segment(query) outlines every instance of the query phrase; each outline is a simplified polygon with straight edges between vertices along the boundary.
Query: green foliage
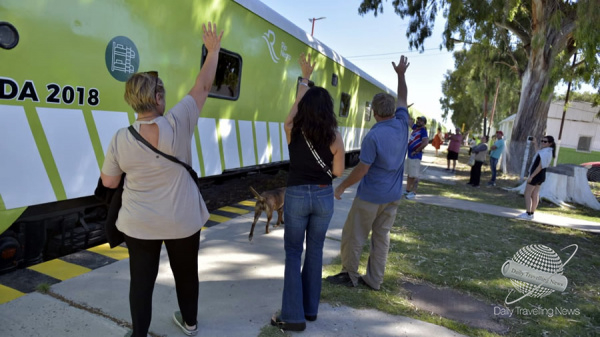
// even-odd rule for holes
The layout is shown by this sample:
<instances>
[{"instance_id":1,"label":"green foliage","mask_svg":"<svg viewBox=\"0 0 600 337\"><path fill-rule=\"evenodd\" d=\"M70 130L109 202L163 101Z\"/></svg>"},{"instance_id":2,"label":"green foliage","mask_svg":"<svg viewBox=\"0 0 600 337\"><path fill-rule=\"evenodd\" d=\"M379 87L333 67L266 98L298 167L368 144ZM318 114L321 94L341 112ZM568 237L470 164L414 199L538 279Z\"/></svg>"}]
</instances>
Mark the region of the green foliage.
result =
<instances>
[{"instance_id":1,"label":"green foliage","mask_svg":"<svg viewBox=\"0 0 600 337\"><path fill-rule=\"evenodd\" d=\"M443 110L443 117L447 118L452 112L452 122L459 127L465 122L466 129L475 132L481 132L483 125L483 104L486 94L488 99L488 123L496 123L515 113L519 98L519 69L510 68L515 62L505 53L500 53L496 47L479 44L474 44L469 49L455 52L455 71L446 73L441 92L445 95L439 100ZM493 108L493 102L496 89L496 80L499 80L498 97L493 121L489 121ZM516 57L525 58L524 53L515 53ZM501 44L501 48L508 48L507 44Z\"/></svg>"},{"instance_id":2,"label":"green foliage","mask_svg":"<svg viewBox=\"0 0 600 337\"><path fill-rule=\"evenodd\" d=\"M600 8L596 0L570 1L559 1L556 5L545 4L537 18L532 15L532 0L491 1L469 0L435 0L431 1L393 0L391 4L395 12L403 18L409 17L409 27L406 34L409 39L410 46L422 50L424 40L431 35L431 29L438 11L442 10L447 21L443 35L445 47L452 51L457 40L469 43L477 43L492 49L488 51L487 58L490 62L498 55L511 58L511 63L521 75L530 57L535 53L550 51L556 55L555 69L552 69L553 77L548 83L552 87L561 79L576 79L591 83L596 86L600 83L599 58L598 45L600 45L600 35L597 28L597 23L600 18ZM359 8L359 14L364 15L372 11L375 16L385 10L382 0L363 0ZM580 63L573 70L569 61L576 49L583 55L585 61ZM569 38L556 40L556 45L546 46L553 31L560 32L556 34L569 36ZM533 21L537 22L536 26L531 25Z\"/></svg>"},{"instance_id":3,"label":"green foliage","mask_svg":"<svg viewBox=\"0 0 600 337\"><path fill-rule=\"evenodd\" d=\"M554 1L510 0L506 1L496 0L394 0L390 2L395 12L403 18L408 17L409 25L407 32L410 47L423 50L423 41L431 35L431 30L438 12L442 11L447 21L443 34L443 44L449 50L453 50L457 42L466 43L469 50L469 58L476 57L473 73L448 74L445 94L455 91L453 87L462 82L467 94L441 98L446 115L451 111L467 114L456 120L469 120L470 125L475 125L478 118L473 116L475 107L481 107L492 86L488 85L495 80L493 65L497 63L504 64L519 77L515 80L502 79L502 82L521 90L518 104L512 104L512 98L505 100L518 117L512 135L513 144L523 141L528 134L542 135L545 123L540 122L547 117L549 98L559 80L590 83L596 87L600 86L600 32L597 25L600 20L600 7L597 0L560 0ZM384 6L382 0L363 0L359 8L359 14L364 15L372 11L375 15L383 11ZM519 159L511 160L508 165L511 171L520 166ZM470 54L475 45L481 45L486 52ZM577 52L582 57L573 65L570 58ZM526 81L520 83L524 74ZM518 155L511 158L522 158ZM470 79L471 83L463 82Z\"/></svg>"},{"instance_id":4,"label":"green foliage","mask_svg":"<svg viewBox=\"0 0 600 337\"><path fill-rule=\"evenodd\" d=\"M591 103L594 108L600 105L600 95L585 91L586 92L581 92L571 91L569 94L569 102L576 101L581 101ZM566 93L562 94L555 94L556 99L562 101L566 100ZM598 117L600 117L600 109L598 112Z\"/></svg>"}]
</instances>

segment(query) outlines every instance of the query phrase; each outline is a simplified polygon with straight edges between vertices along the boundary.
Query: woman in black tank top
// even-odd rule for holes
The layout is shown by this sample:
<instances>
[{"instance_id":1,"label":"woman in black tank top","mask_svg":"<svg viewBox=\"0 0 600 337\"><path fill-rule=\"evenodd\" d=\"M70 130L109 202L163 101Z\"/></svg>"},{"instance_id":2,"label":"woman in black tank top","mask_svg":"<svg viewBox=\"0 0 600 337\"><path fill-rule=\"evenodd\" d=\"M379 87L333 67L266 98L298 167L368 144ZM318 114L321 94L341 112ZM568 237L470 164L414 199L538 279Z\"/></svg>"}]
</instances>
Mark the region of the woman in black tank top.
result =
<instances>
[{"instance_id":1,"label":"woman in black tank top","mask_svg":"<svg viewBox=\"0 0 600 337\"><path fill-rule=\"evenodd\" d=\"M284 204L284 220L285 228L284 237L286 258L281 312L279 316L274 315L271 319L271 324L285 330L302 331L306 328L306 320L313 321L317 319L322 277L322 256L325 237L333 212L334 199L332 184L333 177L342 175L344 167L344 148L342 138L337 129L337 123L333 109L333 99L323 87L310 86L310 77L314 68L309 55L305 58L303 53L299 61L303 77L297 82L297 96L284 125L288 144L290 159L290 168ZM301 261L304 244L307 244L303 267Z\"/></svg>"}]
</instances>

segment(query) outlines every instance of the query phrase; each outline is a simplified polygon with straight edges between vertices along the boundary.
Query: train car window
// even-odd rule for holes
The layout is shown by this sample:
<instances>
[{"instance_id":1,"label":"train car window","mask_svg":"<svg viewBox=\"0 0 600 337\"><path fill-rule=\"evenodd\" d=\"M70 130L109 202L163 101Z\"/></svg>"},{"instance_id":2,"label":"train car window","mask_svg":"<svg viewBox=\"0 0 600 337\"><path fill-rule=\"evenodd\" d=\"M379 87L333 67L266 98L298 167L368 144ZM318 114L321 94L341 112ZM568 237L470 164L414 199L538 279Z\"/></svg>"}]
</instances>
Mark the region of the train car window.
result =
<instances>
[{"instance_id":1,"label":"train car window","mask_svg":"<svg viewBox=\"0 0 600 337\"><path fill-rule=\"evenodd\" d=\"M239 98L240 90L242 67L242 57L238 54L225 49L221 47L219 57L219 61L217 66L215 78L210 92L209 97L231 100L236 100ZM202 47L202 57L201 64L204 64L207 54L205 46Z\"/></svg>"},{"instance_id":2,"label":"train car window","mask_svg":"<svg viewBox=\"0 0 600 337\"><path fill-rule=\"evenodd\" d=\"M370 121L372 116L371 102L367 101L365 105L365 109L364 120L366 121Z\"/></svg>"},{"instance_id":3,"label":"train car window","mask_svg":"<svg viewBox=\"0 0 600 337\"><path fill-rule=\"evenodd\" d=\"M332 78L331 82L332 86L336 87L338 84L338 78L337 74L332 74Z\"/></svg>"},{"instance_id":4,"label":"train car window","mask_svg":"<svg viewBox=\"0 0 600 337\"><path fill-rule=\"evenodd\" d=\"M0 22L0 48L7 49L12 49L18 44L19 40L19 36L18 32L15 27L11 24L7 22Z\"/></svg>"},{"instance_id":5,"label":"train car window","mask_svg":"<svg viewBox=\"0 0 600 337\"><path fill-rule=\"evenodd\" d=\"M342 93L341 95L340 104L339 116L342 117L348 117L349 113L351 96L350 95L346 93Z\"/></svg>"}]
</instances>

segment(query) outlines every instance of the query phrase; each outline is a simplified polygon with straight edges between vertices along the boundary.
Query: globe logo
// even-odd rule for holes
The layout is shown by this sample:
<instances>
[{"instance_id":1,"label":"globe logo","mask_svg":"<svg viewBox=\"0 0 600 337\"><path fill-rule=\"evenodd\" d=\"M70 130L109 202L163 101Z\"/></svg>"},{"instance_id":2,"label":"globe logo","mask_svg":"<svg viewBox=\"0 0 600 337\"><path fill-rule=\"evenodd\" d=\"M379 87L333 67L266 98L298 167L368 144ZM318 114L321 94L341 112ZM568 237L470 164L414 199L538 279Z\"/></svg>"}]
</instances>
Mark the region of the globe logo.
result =
<instances>
[{"instance_id":1,"label":"globe logo","mask_svg":"<svg viewBox=\"0 0 600 337\"><path fill-rule=\"evenodd\" d=\"M563 248L562 250L572 247L576 248L564 264L556 252L552 249L544 245L535 244L526 246L517 251L512 258L504 263L501 270L503 275L511 279L511 282L516 291L524 295L517 299L512 301L507 300L513 291L510 291L505 300L505 304L509 305L519 301L524 298L530 296L534 298L541 298L551 294L555 291L563 291L566 289L568 282L567 278L563 275L564 267L576 253L578 246L574 244Z\"/></svg>"}]
</instances>

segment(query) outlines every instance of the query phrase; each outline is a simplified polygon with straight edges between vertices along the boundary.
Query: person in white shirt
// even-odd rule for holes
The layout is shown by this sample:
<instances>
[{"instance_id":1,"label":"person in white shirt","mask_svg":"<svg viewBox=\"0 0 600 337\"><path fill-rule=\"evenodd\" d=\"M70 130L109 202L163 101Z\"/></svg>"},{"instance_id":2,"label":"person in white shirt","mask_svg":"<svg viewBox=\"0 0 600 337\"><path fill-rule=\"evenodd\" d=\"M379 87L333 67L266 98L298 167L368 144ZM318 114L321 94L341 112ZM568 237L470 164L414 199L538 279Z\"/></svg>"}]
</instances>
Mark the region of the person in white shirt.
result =
<instances>
[{"instance_id":1,"label":"person in white shirt","mask_svg":"<svg viewBox=\"0 0 600 337\"><path fill-rule=\"evenodd\" d=\"M555 157L556 145L553 136L544 136L541 141L541 148L538 152L538 146L534 137L532 141L533 142L537 152L529 169L529 175L524 195L525 196L526 212L519 215L518 218L521 219L532 220L534 217L534 213L539 203L539 193L541 185L545 180L546 176L546 168L550 166L551 160Z\"/></svg>"}]
</instances>

